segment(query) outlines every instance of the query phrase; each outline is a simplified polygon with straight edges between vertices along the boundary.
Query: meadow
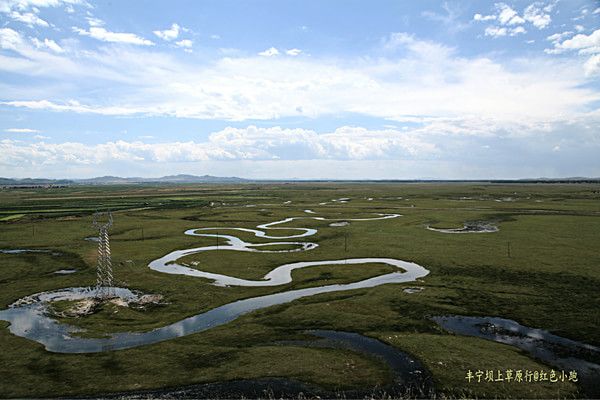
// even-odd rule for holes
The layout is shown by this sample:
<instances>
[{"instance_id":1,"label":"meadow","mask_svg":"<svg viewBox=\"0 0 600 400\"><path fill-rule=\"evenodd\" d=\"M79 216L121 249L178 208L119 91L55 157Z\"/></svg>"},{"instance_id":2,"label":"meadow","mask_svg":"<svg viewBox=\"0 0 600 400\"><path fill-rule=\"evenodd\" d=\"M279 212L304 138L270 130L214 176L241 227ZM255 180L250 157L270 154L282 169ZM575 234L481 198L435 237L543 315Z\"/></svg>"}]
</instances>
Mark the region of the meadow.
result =
<instances>
[{"instance_id":1,"label":"meadow","mask_svg":"<svg viewBox=\"0 0 600 400\"><path fill-rule=\"evenodd\" d=\"M514 347L482 339L448 333L430 319L434 315L497 316L600 347L600 241L600 185L589 184L377 183L274 183L270 184L189 185L75 186L65 188L0 190L0 249L47 249L49 253L0 254L0 310L28 294L95 283L96 243L85 239L98 234L91 225L94 211L111 210L115 221L110 233L115 278L118 285L164 296L165 304L144 311L108 305L93 315L63 320L84 329L83 336L98 337L117 332L151 330L239 299L307 287L353 282L393 271L392 267L380 264L311 267L293 272L293 282L273 287L217 287L206 279L150 271L148 263L174 250L218 244L215 238L187 236L182 233L191 228L222 227L219 233L232 234L249 243L272 242L248 232L230 231L228 227L250 228L289 217L325 217L329 220L301 219L277 227L317 228L318 234L293 241L315 242L317 249L288 253L253 253L214 251L187 256L182 261L199 269L247 279L259 279L277 266L290 262L370 257L395 258L420 264L431 272L419 281L317 295L253 312L222 326L180 338L131 349L90 354L64 354L47 352L41 344L10 334L7 323L0 320L0 398L82 396L214 382L271 377L291 378L335 391L386 385L391 373L380 360L352 351L280 343L294 339L307 339L306 330L323 329L360 333L394 346L417 359L431 372L438 397L571 398L585 396L573 382L492 382L470 383L464 378L468 370L551 370L549 366ZM499 232L475 234L447 234L427 230L427 226L458 228L473 220L497 225ZM386 220L351 222L345 226L330 226L331 222L373 217L377 213L397 213L403 216ZM63 269L77 269L74 274L60 275L53 272ZM418 286L424 290L407 294L403 289ZM298 233L281 229L277 235ZM331 201L348 197L347 202Z\"/></svg>"}]
</instances>

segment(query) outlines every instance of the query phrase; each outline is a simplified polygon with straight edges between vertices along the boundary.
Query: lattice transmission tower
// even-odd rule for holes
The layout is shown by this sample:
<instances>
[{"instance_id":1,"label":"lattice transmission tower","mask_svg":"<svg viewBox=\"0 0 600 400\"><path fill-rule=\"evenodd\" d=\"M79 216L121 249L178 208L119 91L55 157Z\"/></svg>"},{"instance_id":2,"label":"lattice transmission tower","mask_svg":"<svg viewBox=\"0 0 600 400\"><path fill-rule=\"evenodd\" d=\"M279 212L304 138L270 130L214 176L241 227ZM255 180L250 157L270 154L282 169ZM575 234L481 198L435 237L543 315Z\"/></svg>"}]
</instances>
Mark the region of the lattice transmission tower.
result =
<instances>
[{"instance_id":1,"label":"lattice transmission tower","mask_svg":"<svg viewBox=\"0 0 600 400\"><path fill-rule=\"evenodd\" d=\"M113 220L112 214L109 212L98 212L94 214L93 221L93 226L99 230L98 254L97 267L96 296L102 298L106 298L114 296L113 276L111 257L109 238L108 230L112 226Z\"/></svg>"}]
</instances>

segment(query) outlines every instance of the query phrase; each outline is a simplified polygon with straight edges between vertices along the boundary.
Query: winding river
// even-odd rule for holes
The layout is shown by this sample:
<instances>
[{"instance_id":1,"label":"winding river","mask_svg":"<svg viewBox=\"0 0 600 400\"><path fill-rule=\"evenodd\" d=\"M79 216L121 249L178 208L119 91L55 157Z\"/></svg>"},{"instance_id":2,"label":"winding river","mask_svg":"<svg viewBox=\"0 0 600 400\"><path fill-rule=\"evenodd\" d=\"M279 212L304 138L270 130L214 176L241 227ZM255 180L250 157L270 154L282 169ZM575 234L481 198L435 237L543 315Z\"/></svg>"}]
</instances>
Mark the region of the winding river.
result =
<instances>
[{"instance_id":1,"label":"winding river","mask_svg":"<svg viewBox=\"0 0 600 400\"><path fill-rule=\"evenodd\" d=\"M148 332L127 332L115 333L105 338L83 338L76 335L78 331L76 327L60 322L50 316L47 311L51 302L61 300L78 300L96 296L95 288L69 288L27 296L10 305L8 309L0 311L0 320L8 321L11 333L43 344L48 351L64 353L89 353L125 349L151 344L204 331L228 323L249 312L319 294L332 292L374 287L385 284L410 282L427 275L429 271L418 264L391 258L358 258L299 262L284 264L272 270L261 280L248 280L199 270L175 262L182 257L206 251L289 252L310 250L318 247L316 243L282 241L257 244L246 242L236 236L199 232L231 230L253 233L257 237L277 240L307 237L317 233L317 229L307 228L274 227L299 219L329 220L322 217L293 217L257 226L258 229L218 227L190 229L185 234L195 236L223 238L225 244L174 251L150 263L149 267L155 271L211 279L214 285L225 286L275 286L292 282L292 270L323 265L351 265L373 263L381 263L396 267L401 271L389 273L352 283L328 285L287 291L235 301ZM379 214L376 218L334 219L348 221L367 221L397 218L400 214ZM117 296L127 299L134 298L137 294L125 288L114 288ZM266 230L299 231L294 235L274 236L267 234ZM267 250L272 245L298 245L297 249L285 250Z\"/></svg>"}]
</instances>

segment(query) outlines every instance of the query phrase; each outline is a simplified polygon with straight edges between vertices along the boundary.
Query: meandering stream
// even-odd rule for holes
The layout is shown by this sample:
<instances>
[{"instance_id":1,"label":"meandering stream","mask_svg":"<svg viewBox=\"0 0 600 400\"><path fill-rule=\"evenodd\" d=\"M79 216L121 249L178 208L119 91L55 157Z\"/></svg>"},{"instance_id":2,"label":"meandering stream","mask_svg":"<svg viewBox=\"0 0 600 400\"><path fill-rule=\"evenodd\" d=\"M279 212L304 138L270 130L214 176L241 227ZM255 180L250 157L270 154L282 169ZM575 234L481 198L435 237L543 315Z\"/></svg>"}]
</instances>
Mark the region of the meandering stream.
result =
<instances>
[{"instance_id":1,"label":"meandering stream","mask_svg":"<svg viewBox=\"0 0 600 400\"><path fill-rule=\"evenodd\" d=\"M316 243L282 241L257 244L246 242L234 236L199 232L222 230L234 230L253 233L257 237L272 239L286 239L306 237L317 233L317 229L274 226L300 219L328 220L322 217L291 217L283 220L260 225L255 229L233 227L229 228L223 227L199 228L187 230L186 235L223 238L226 242L222 245L208 246L174 251L150 263L149 267L155 271L172 274L180 274L211 279L214 285L259 286L275 286L292 282L292 270L323 265L348 265L382 263L396 267L401 271L389 273L352 283L329 285L292 290L235 301L148 332L125 332L115 333L106 338L83 338L76 335L78 329L53 318L47 313L50 302L67 299L77 300L96 296L95 290L87 288L69 288L27 296L10 305L8 309L0 311L0 320L9 321L11 333L43 344L48 351L67 353L88 353L124 349L155 343L199 332L228 323L249 312L319 294L373 287L385 284L410 282L427 275L429 271L418 264L390 258L359 258L297 262L284 264L272 270L261 280L249 280L199 270L175 262L182 257L206 251L222 251L280 252L305 251L318 247ZM396 218L399 214L380 214L373 218L343 219L347 221L366 221ZM300 231L296 234L283 236L267 235L266 230ZM283 244L300 246L291 250L262 250L270 246ZM123 288L114 288L117 296L128 298L137 294Z\"/></svg>"}]
</instances>

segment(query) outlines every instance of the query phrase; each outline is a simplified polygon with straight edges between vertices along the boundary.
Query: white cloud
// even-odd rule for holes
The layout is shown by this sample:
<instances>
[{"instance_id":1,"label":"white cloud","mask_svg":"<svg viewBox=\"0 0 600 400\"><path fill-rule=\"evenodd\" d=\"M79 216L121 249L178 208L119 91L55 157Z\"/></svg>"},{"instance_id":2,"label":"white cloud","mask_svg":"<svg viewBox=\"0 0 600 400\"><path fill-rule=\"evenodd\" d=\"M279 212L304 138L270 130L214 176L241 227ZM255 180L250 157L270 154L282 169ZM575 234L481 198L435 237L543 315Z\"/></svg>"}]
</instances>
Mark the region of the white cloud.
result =
<instances>
[{"instance_id":1,"label":"white cloud","mask_svg":"<svg viewBox=\"0 0 600 400\"><path fill-rule=\"evenodd\" d=\"M37 15L41 8L65 6L68 13L70 9L74 11L72 6L78 4L90 6L83 0L0 0L0 13L6 14L10 18L14 20L25 24L31 27L38 26L47 27L51 26L48 22L42 19Z\"/></svg>"},{"instance_id":2,"label":"white cloud","mask_svg":"<svg viewBox=\"0 0 600 400\"><path fill-rule=\"evenodd\" d=\"M37 140L43 140L50 139L50 137L41 135L35 135L33 138Z\"/></svg>"},{"instance_id":3,"label":"white cloud","mask_svg":"<svg viewBox=\"0 0 600 400\"><path fill-rule=\"evenodd\" d=\"M571 31L567 31L560 33L556 33L551 35L547 37L547 40L554 42L559 42L565 38L573 34L573 32Z\"/></svg>"},{"instance_id":4,"label":"white cloud","mask_svg":"<svg viewBox=\"0 0 600 400\"><path fill-rule=\"evenodd\" d=\"M511 36L526 33L525 29L519 26L515 27L510 27L516 25L522 25L529 22L539 29L544 29L551 23L551 17L549 13L553 8L554 4L545 5L541 2L535 2L526 7L522 16L514 9L505 3L497 3L494 5L497 13L489 15L475 14L473 19L476 21L491 21L496 20L499 26L488 26L485 30L484 35L494 37Z\"/></svg>"},{"instance_id":5,"label":"white cloud","mask_svg":"<svg viewBox=\"0 0 600 400\"><path fill-rule=\"evenodd\" d=\"M193 41L188 39L184 39L179 41L178 40L175 44L179 47L186 48L191 48L193 45Z\"/></svg>"},{"instance_id":6,"label":"white cloud","mask_svg":"<svg viewBox=\"0 0 600 400\"><path fill-rule=\"evenodd\" d=\"M474 15L473 20L478 21L485 21L496 20L496 15L483 15L478 13Z\"/></svg>"},{"instance_id":7,"label":"white cloud","mask_svg":"<svg viewBox=\"0 0 600 400\"><path fill-rule=\"evenodd\" d=\"M88 20L88 25L92 27L100 27L105 25L105 23L103 20L93 17L86 17L87 22Z\"/></svg>"},{"instance_id":8,"label":"white cloud","mask_svg":"<svg viewBox=\"0 0 600 400\"><path fill-rule=\"evenodd\" d=\"M210 38L214 40L217 40L221 38L221 36L217 34L214 34L210 35Z\"/></svg>"},{"instance_id":9,"label":"white cloud","mask_svg":"<svg viewBox=\"0 0 600 400\"><path fill-rule=\"evenodd\" d=\"M155 45L152 41L143 38L133 33L121 33L111 32L101 27L90 26L89 31L77 27L73 27L73 31L83 36L89 36L95 39L102 41L116 43L121 43L137 45L148 46Z\"/></svg>"},{"instance_id":10,"label":"white cloud","mask_svg":"<svg viewBox=\"0 0 600 400\"><path fill-rule=\"evenodd\" d=\"M38 101L10 101L0 102L0 104L37 110L48 110L62 112L89 113L103 115L129 115L146 112L143 108L120 107L114 106L100 107L96 107L85 105L81 105L78 101L71 100L61 104L46 100L42 100Z\"/></svg>"},{"instance_id":11,"label":"white cloud","mask_svg":"<svg viewBox=\"0 0 600 400\"><path fill-rule=\"evenodd\" d=\"M584 71L587 76L598 75L600 75L600 54L597 54L592 56L585 62L584 67Z\"/></svg>"},{"instance_id":12,"label":"white cloud","mask_svg":"<svg viewBox=\"0 0 600 400\"><path fill-rule=\"evenodd\" d=\"M565 40L561 43L556 44L555 47L562 50L575 50L596 49L600 48L600 28L589 35L581 34L576 35L570 39Z\"/></svg>"},{"instance_id":13,"label":"white cloud","mask_svg":"<svg viewBox=\"0 0 600 400\"><path fill-rule=\"evenodd\" d=\"M600 14L600 7L596 8L593 12L593 14Z\"/></svg>"},{"instance_id":14,"label":"white cloud","mask_svg":"<svg viewBox=\"0 0 600 400\"><path fill-rule=\"evenodd\" d=\"M521 17L519 16L517 12L505 3L498 3L495 5L499 13L497 17L499 22L503 25L509 25L522 24L526 21Z\"/></svg>"},{"instance_id":15,"label":"white cloud","mask_svg":"<svg viewBox=\"0 0 600 400\"><path fill-rule=\"evenodd\" d=\"M269 48L257 54L264 57L270 57L280 55L279 50L274 47Z\"/></svg>"},{"instance_id":16,"label":"white cloud","mask_svg":"<svg viewBox=\"0 0 600 400\"><path fill-rule=\"evenodd\" d=\"M484 32L485 36L499 37L506 36L508 32L507 28L501 27L490 26L486 28Z\"/></svg>"},{"instance_id":17,"label":"white cloud","mask_svg":"<svg viewBox=\"0 0 600 400\"><path fill-rule=\"evenodd\" d=\"M575 25L574 27L577 32L581 33L581 32L585 31L585 27L581 25Z\"/></svg>"},{"instance_id":18,"label":"white cloud","mask_svg":"<svg viewBox=\"0 0 600 400\"><path fill-rule=\"evenodd\" d=\"M41 131L35 129L23 128L9 128L4 130L4 131L10 133L40 133Z\"/></svg>"},{"instance_id":19,"label":"white cloud","mask_svg":"<svg viewBox=\"0 0 600 400\"><path fill-rule=\"evenodd\" d=\"M17 48L21 46L23 42L22 38L18 32L10 28L0 28L0 48L4 49L13 50L17 50Z\"/></svg>"},{"instance_id":20,"label":"white cloud","mask_svg":"<svg viewBox=\"0 0 600 400\"><path fill-rule=\"evenodd\" d=\"M317 57L291 57L229 56L204 64L192 63L172 55L138 48L104 47L98 50L60 55L42 52L19 42L20 36L9 35L8 45L18 49L18 56L0 56L0 70L13 72L25 77L34 76L41 82L34 92L19 81L4 85L4 105L62 112L88 113L106 115L154 115L190 118L236 120L259 119L263 120L287 117L324 117L332 115L358 114L395 120L414 119L418 124L426 116L441 118L462 118L466 116L512 121L551 121L558 115L570 115L598 100L599 95L591 88L585 86L580 62L543 57L514 60L506 64L483 57L465 57L455 54L453 49L435 42L421 40L403 33L395 33L381 43L386 50L386 56L375 59L350 58L344 59L324 59ZM78 85L77 92L58 84L66 76ZM81 90L95 95L78 102Z\"/></svg>"},{"instance_id":21,"label":"white cloud","mask_svg":"<svg viewBox=\"0 0 600 400\"><path fill-rule=\"evenodd\" d=\"M57 53L64 53L65 51L61 46L57 44L54 40L45 38L43 42L37 38L31 38L32 43L39 49L43 48L47 48Z\"/></svg>"},{"instance_id":22,"label":"white cloud","mask_svg":"<svg viewBox=\"0 0 600 400\"><path fill-rule=\"evenodd\" d=\"M35 25L39 26L48 27L49 26L48 22L42 19L33 13L25 12L27 13L21 13L17 11L13 11L8 14L10 18L16 21L21 22L31 27L35 26Z\"/></svg>"},{"instance_id":23,"label":"white cloud","mask_svg":"<svg viewBox=\"0 0 600 400\"><path fill-rule=\"evenodd\" d=\"M88 4L82 0L3 0L0 4L0 13L7 9L13 9L28 10L34 7L39 8L56 7L64 5Z\"/></svg>"},{"instance_id":24,"label":"white cloud","mask_svg":"<svg viewBox=\"0 0 600 400\"><path fill-rule=\"evenodd\" d=\"M154 34L160 38L167 41L171 41L177 38L179 35L181 28L178 24L174 23L173 23L170 29L165 30L161 31L159 30L153 31Z\"/></svg>"},{"instance_id":25,"label":"white cloud","mask_svg":"<svg viewBox=\"0 0 600 400\"><path fill-rule=\"evenodd\" d=\"M301 52L302 54L302 50L295 48L291 49L287 49L285 53L290 56L298 56Z\"/></svg>"},{"instance_id":26,"label":"white cloud","mask_svg":"<svg viewBox=\"0 0 600 400\"><path fill-rule=\"evenodd\" d=\"M561 42L559 36L553 43L555 48L543 50L549 54L559 54L570 51L576 51L581 55L592 55L583 65L583 70L586 76L592 76L597 75L600 71L600 28L589 35L582 34L578 34Z\"/></svg>"},{"instance_id":27,"label":"white cloud","mask_svg":"<svg viewBox=\"0 0 600 400\"><path fill-rule=\"evenodd\" d=\"M532 23L535 27L539 29L543 29L547 27L551 22L551 16L545 12L540 6L541 3L534 3L525 8L524 14L524 19Z\"/></svg>"},{"instance_id":28,"label":"white cloud","mask_svg":"<svg viewBox=\"0 0 600 400\"><path fill-rule=\"evenodd\" d=\"M36 12L39 11L39 8L56 7L64 5L84 4L84 1L72 0L2 0L0 3L0 12L4 13L8 13L13 10L26 11L30 11L32 10Z\"/></svg>"},{"instance_id":29,"label":"white cloud","mask_svg":"<svg viewBox=\"0 0 600 400\"><path fill-rule=\"evenodd\" d=\"M522 26L518 26L509 30L509 35L511 36L515 36L519 34L524 34L527 32Z\"/></svg>"},{"instance_id":30,"label":"white cloud","mask_svg":"<svg viewBox=\"0 0 600 400\"><path fill-rule=\"evenodd\" d=\"M425 142L416 135L395 130L370 130L360 127L343 126L330 133L319 134L311 130L301 129L290 129L278 127L264 128L249 126L245 128L236 128L228 127L218 132L212 133L206 142L171 142L150 144L138 141L132 142L120 141L91 145L71 142L55 144L8 141L0 143L0 164L7 165L37 164L48 165L57 163L78 164L96 164L108 161L121 160L129 160L155 162L185 162L215 160L300 160L327 159L338 160L405 159L437 152L435 145ZM42 137L36 139L48 139Z\"/></svg>"}]
</instances>

